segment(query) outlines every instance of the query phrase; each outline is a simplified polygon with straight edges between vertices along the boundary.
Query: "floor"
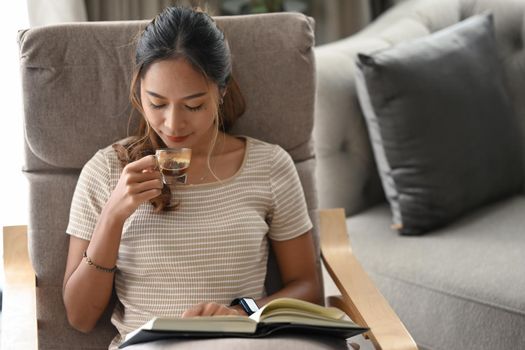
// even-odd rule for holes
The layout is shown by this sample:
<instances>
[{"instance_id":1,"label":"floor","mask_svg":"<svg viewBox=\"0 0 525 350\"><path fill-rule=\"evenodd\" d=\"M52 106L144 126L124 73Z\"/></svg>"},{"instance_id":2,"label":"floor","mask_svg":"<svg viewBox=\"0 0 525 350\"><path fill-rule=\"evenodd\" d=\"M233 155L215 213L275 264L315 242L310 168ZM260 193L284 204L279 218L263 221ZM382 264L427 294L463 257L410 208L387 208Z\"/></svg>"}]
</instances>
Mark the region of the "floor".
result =
<instances>
[{"instance_id":1,"label":"floor","mask_svg":"<svg viewBox=\"0 0 525 350\"><path fill-rule=\"evenodd\" d=\"M325 297L335 295L340 295L341 293L339 292L337 287L329 275L323 264L322 265L323 284Z\"/></svg>"}]
</instances>

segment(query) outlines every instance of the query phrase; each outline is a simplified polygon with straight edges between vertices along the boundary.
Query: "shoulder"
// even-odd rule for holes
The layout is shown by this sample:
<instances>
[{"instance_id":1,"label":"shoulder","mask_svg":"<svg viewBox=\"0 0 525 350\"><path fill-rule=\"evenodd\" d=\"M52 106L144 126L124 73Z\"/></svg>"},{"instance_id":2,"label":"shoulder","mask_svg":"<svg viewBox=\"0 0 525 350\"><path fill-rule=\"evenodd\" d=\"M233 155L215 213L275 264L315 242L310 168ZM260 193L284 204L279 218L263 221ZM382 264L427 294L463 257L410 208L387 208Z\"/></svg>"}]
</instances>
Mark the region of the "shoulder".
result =
<instances>
[{"instance_id":1,"label":"shoulder","mask_svg":"<svg viewBox=\"0 0 525 350\"><path fill-rule=\"evenodd\" d=\"M117 154L115 150L112 145L109 145L104 148L98 150L94 155L90 161L103 162L108 166L106 167L112 167L113 164L118 164L118 159Z\"/></svg>"},{"instance_id":2,"label":"shoulder","mask_svg":"<svg viewBox=\"0 0 525 350\"><path fill-rule=\"evenodd\" d=\"M248 149L250 153L250 157L254 163L265 169L264 171L270 176L270 179L277 177L288 176L296 171L294 163L290 154L279 145L252 138L247 138Z\"/></svg>"},{"instance_id":3,"label":"shoulder","mask_svg":"<svg viewBox=\"0 0 525 350\"><path fill-rule=\"evenodd\" d=\"M288 158L291 160L289 153L283 149L280 145L270 143L257 139L249 137L245 137L249 146L251 151L259 153L262 155L264 155L267 160L273 160L281 158Z\"/></svg>"},{"instance_id":4,"label":"shoulder","mask_svg":"<svg viewBox=\"0 0 525 350\"><path fill-rule=\"evenodd\" d=\"M132 138L127 138L118 141L113 144L107 146L98 150L86 164L83 168L90 168L97 167L100 171L102 167L103 168L110 172L113 170L118 170L120 167L120 162L116 151L114 145L118 144L123 146L129 144Z\"/></svg>"}]
</instances>

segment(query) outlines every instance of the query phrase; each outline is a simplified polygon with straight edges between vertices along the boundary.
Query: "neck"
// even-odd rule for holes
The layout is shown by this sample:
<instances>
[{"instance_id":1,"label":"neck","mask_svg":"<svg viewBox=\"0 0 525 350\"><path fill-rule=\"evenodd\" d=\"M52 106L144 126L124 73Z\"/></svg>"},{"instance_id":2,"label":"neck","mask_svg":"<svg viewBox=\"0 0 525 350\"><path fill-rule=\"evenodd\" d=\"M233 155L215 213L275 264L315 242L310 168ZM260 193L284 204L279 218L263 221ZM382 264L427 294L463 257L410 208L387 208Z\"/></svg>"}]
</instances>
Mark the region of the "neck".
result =
<instances>
[{"instance_id":1,"label":"neck","mask_svg":"<svg viewBox=\"0 0 525 350\"><path fill-rule=\"evenodd\" d=\"M208 141L203 143L202 147L194 148L192 150L192 157L201 158L205 158L212 157L220 153L224 146L225 142L225 134L221 132L218 132L216 138L214 131L211 131L209 138L208 136Z\"/></svg>"}]
</instances>

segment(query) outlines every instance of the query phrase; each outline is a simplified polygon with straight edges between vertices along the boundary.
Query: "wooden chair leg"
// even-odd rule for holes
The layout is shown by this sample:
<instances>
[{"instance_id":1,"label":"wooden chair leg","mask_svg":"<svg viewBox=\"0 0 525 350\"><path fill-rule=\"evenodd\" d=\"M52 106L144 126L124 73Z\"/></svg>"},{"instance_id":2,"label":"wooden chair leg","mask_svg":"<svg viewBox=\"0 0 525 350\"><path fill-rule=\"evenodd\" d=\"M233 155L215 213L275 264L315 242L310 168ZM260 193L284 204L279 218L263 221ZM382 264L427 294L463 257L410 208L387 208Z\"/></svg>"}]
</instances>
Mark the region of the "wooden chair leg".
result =
<instances>
[{"instance_id":1,"label":"wooden chair leg","mask_svg":"<svg viewBox=\"0 0 525 350\"><path fill-rule=\"evenodd\" d=\"M377 350L417 350L417 345L403 324L352 253L347 233L344 209L339 209L321 210L320 217L321 243L322 258L326 268L342 295L340 298L329 298L329 302L342 309L357 323L371 329L367 334Z\"/></svg>"},{"instance_id":2,"label":"wooden chair leg","mask_svg":"<svg viewBox=\"0 0 525 350\"><path fill-rule=\"evenodd\" d=\"M2 324L2 330L1 349L23 349L34 350L38 349L37 325L36 312L36 281L35 274L30 262L28 251L27 226L7 226L3 228L3 242L4 254L3 258L5 277L5 283L3 293Z\"/></svg>"}]
</instances>

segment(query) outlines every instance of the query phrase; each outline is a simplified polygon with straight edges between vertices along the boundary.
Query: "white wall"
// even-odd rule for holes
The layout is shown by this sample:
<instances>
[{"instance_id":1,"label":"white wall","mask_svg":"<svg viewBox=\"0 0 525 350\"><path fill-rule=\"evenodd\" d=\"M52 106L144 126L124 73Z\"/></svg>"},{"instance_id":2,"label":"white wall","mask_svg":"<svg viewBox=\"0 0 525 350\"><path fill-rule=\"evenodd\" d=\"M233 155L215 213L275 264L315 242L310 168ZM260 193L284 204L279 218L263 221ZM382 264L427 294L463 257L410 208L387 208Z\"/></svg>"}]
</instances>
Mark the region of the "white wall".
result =
<instances>
[{"instance_id":1,"label":"white wall","mask_svg":"<svg viewBox=\"0 0 525 350\"><path fill-rule=\"evenodd\" d=\"M23 155L23 112L18 57L17 30L29 27L26 2L19 0L10 2L5 7L0 16L0 42L2 50L0 52L0 153L1 188L0 197L0 226L27 224L28 216L28 195L27 182L22 173ZM2 285L3 271L0 281L0 286ZM0 239L0 249L2 249L2 244Z\"/></svg>"}]
</instances>

